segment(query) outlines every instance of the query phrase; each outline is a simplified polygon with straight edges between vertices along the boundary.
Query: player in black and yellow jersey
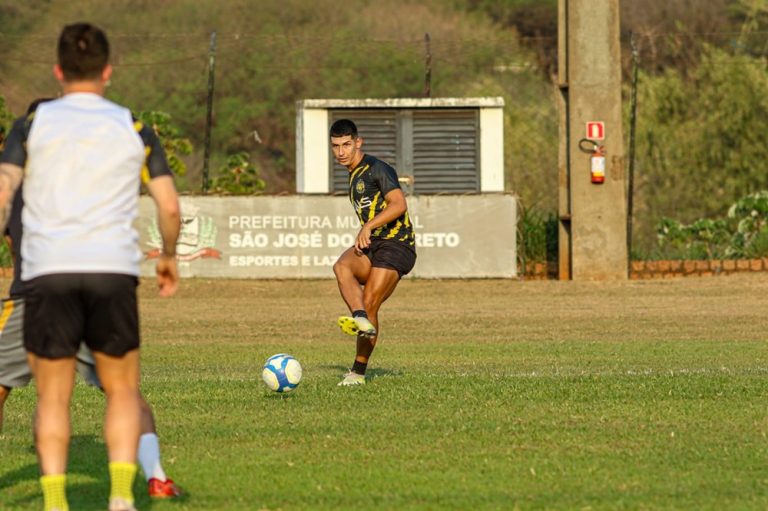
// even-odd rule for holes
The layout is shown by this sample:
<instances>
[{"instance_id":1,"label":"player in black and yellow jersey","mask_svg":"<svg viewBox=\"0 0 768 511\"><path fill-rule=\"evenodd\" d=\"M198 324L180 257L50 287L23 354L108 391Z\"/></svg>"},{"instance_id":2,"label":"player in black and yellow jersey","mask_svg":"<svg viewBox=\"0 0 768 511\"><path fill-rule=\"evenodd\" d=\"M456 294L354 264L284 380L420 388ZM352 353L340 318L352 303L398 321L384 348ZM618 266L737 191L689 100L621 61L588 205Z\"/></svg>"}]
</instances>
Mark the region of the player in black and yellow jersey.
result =
<instances>
[{"instance_id":1,"label":"player in black and yellow jersey","mask_svg":"<svg viewBox=\"0 0 768 511\"><path fill-rule=\"evenodd\" d=\"M378 311L383 303L393 292L402 276L410 272L416 261L415 239L405 197L399 184L396 170L386 163L362 151L363 140L358 134L356 125L349 119L335 121L330 130L331 146L335 159L349 170L349 196L361 224L353 246L346 250L333 266L340 292L353 316L341 316L337 322L345 333L358 336L355 363L339 385L353 385L364 384L367 365L380 333Z\"/></svg>"}]
</instances>

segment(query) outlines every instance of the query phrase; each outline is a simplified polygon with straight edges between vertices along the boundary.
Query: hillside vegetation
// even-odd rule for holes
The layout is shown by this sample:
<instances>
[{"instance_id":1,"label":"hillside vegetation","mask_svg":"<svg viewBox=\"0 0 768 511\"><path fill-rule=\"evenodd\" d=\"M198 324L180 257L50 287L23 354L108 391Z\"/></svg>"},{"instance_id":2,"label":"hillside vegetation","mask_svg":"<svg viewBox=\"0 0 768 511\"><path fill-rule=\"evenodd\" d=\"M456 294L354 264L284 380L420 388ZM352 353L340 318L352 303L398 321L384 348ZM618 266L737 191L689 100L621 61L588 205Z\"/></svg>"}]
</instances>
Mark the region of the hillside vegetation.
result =
<instances>
[{"instance_id":1,"label":"hillside vegetation","mask_svg":"<svg viewBox=\"0 0 768 511\"><path fill-rule=\"evenodd\" d=\"M116 73L107 95L137 111L166 111L182 137L190 139L195 150L184 158L188 172L178 183L183 190L200 191L205 129L209 55L212 33L216 31L214 118L212 133L211 178L236 155L246 154L269 194L295 190L295 101L307 98L422 97L425 89L426 33L431 39L433 97L502 96L505 101L505 169L507 189L518 194L525 209L545 216L556 211L558 127L554 88L551 77L556 68L556 0L362 0L343 8L330 0L224 0L80 0L30 0L23 2L0 1L0 91L12 113L20 114L31 99L55 94L58 87L49 71L55 60L55 40L62 24L86 19L105 27L112 41ZM768 113L765 52L768 0L712 0L691 6L690 0L639 0L621 3L624 68L628 98L630 69L629 32L639 44L641 73L638 106L636 217L636 246L647 253L654 249L656 225L667 215L689 222L702 216L724 214L729 206L744 195L768 188L768 160L762 134Z\"/></svg>"}]
</instances>

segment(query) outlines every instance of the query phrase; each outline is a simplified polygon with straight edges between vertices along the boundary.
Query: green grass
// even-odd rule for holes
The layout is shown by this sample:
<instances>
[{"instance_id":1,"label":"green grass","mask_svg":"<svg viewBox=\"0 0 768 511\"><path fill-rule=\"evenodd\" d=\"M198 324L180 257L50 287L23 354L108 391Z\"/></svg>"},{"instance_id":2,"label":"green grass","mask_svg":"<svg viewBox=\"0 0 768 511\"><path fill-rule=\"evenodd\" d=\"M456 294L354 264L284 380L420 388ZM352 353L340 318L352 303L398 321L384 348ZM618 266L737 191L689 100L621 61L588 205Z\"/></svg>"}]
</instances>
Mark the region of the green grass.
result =
<instances>
[{"instance_id":1,"label":"green grass","mask_svg":"<svg viewBox=\"0 0 768 511\"><path fill-rule=\"evenodd\" d=\"M633 509L768 509L768 318L768 275L729 277L611 283L484 281L404 281L382 311L382 339L371 364L369 384L361 388L339 388L335 385L352 360L353 342L335 330L334 318L344 311L334 281L184 281L181 295L171 300L156 299L149 281L141 288L144 336L143 389L156 414L165 468L190 494L182 502L150 502L137 482L140 510L328 510ZM103 399L98 392L79 383L73 401L74 440L71 451L69 493L73 510L103 510L108 489L101 429ZM31 386L11 394L0 442L0 509L12 511L42 508L29 427L35 398ZM271 354L288 351L304 364L305 379L294 393L283 397L269 392L260 381L260 365Z\"/></svg>"}]
</instances>

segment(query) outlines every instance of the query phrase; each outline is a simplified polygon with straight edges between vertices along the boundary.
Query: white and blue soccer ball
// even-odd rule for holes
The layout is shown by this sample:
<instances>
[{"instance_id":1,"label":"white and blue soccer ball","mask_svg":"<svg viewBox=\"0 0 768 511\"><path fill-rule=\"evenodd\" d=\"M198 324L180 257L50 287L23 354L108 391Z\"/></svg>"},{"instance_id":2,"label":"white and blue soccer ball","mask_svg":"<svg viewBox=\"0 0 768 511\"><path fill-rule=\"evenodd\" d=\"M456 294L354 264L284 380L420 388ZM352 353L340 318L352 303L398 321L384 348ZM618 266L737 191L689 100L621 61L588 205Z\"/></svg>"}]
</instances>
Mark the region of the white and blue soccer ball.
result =
<instances>
[{"instance_id":1,"label":"white and blue soccer ball","mask_svg":"<svg viewBox=\"0 0 768 511\"><path fill-rule=\"evenodd\" d=\"M269 357L263 367L262 378L267 387L273 391L281 393L286 393L291 391L297 387L301 380L302 376L302 368L299 362L293 356L282 353Z\"/></svg>"}]
</instances>

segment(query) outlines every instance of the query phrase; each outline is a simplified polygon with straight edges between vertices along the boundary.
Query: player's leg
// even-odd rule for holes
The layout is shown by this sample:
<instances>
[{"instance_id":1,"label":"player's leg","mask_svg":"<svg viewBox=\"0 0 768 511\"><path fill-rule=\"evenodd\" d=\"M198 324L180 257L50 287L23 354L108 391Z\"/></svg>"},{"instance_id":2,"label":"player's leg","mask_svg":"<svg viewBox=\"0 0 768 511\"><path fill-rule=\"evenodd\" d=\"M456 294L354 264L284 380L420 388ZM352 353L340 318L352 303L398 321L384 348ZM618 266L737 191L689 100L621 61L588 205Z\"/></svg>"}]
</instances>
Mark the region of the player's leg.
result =
<instances>
[{"instance_id":1,"label":"player's leg","mask_svg":"<svg viewBox=\"0 0 768 511\"><path fill-rule=\"evenodd\" d=\"M376 344L380 332L378 314L380 307L394 291L402 276L410 272L415 263L416 257L415 251L410 247L393 240L374 240L368 252L372 266L365 284L363 295L363 304L368 315L376 330L375 335L371 336L358 335L356 357L351 371L346 375L340 385L353 385L365 383L365 374L368 362Z\"/></svg>"},{"instance_id":2,"label":"player's leg","mask_svg":"<svg viewBox=\"0 0 768 511\"><path fill-rule=\"evenodd\" d=\"M369 320L365 307L362 286L366 284L371 270L371 261L365 254L357 253L353 246L342 253L333 268L341 295L352 315L351 317L343 316L339 318L338 323L344 332L351 335L356 335L360 333L371 336L375 335L375 327Z\"/></svg>"},{"instance_id":3,"label":"player's leg","mask_svg":"<svg viewBox=\"0 0 768 511\"><path fill-rule=\"evenodd\" d=\"M151 408L144 398L140 396L141 417L140 422L140 435L137 456L148 484L148 492L150 497L161 498L175 497L180 496L182 492L173 481L167 477L161 464L159 439L156 433L154 416ZM88 385L94 386L103 391L102 386L97 374L92 352L86 345L82 344L77 355L77 371Z\"/></svg>"},{"instance_id":4,"label":"player's leg","mask_svg":"<svg viewBox=\"0 0 768 511\"><path fill-rule=\"evenodd\" d=\"M66 471L69 443L71 434L69 408L74 379L75 358L71 357L54 359L45 358L30 354L28 358L29 365L35 378L38 398L34 425L35 441L41 473L41 484L43 491L46 510L55 509L67 509L66 490Z\"/></svg>"},{"instance_id":5,"label":"player's leg","mask_svg":"<svg viewBox=\"0 0 768 511\"><path fill-rule=\"evenodd\" d=\"M182 492L172 479L168 478L161 463L159 439L156 433L155 422L152 408L141 395L141 435L139 440L138 459L148 483L148 490L150 497L159 498L171 498L180 496Z\"/></svg>"},{"instance_id":6,"label":"player's leg","mask_svg":"<svg viewBox=\"0 0 768 511\"><path fill-rule=\"evenodd\" d=\"M69 406L74 380L74 370L75 362L73 357L56 359L43 358L30 354L29 363L36 381L38 401L37 405L35 430L37 439L37 447L42 475L64 473L66 466L70 431Z\"/></svg>"},{"instance_id":7,"label":"player's leg","mask_svg":"<svg viewBox=\"0 0 768 511\"><path fill-rule=\"evenodd\" d=\"M11 388L0 385L0 432L2 432L3 425L4 411L4 407L7 399L11 392Z\"/></svg>"},{"instance_id":8,"label":"player's leg","mask_svg":"<svg viewBox=\"0 0 768 511\"><path fill-rule=\"evenodd\" d=\"M115 501L124 502L128 510L133 502L132 486L136 471L136 456L140 432L141 416L139 385L139 349L134 349L121 356L113 356L98 352L94 353L98 375L106 396L106 408L104 428L104 434L107 447L112 490L110 495L111 507L115 507Z\"/></svg>"},{"instance_id":9,"label":"player's leg","mask_svg":"<svg viewBox=\"0 0 768 511\"><path fill-rule=\"evenodd\" d=\"M51 274L28 280L25 287L23 330L24 346L28 353L28 364L36 381L37 401L34 427L36 447L42 476L41 480L46 509L67 509L66 492L66 470L70 431L70 412L69 407L74 381L75 356L82 331L83 311L78 295L77 277L67 274Z\"/></svg>"},{"instance_id":10,"label":"player's leg","mask_svg":"<svg viewBox=\"0 0 768 511\"><path fill-rule=\"evenodd\" d=\"M371 271L364 290L364 305L370 320L376 328L376 335L370 336L361 334L357 336L356 351L356 357L350 372L345 377L341 384L357 384L364 383L364 378L367 368L367 364L374 349L380 332L378 317L378 312L381 306L394 291L400 279L398 272L391 269L373 267Z\"/></svg>"},{"instance_id":11,"label":"player's leg","mask_svg":"<svg viewBox=\"0 0 768 511\"><path fill-rule=\"evenodd\" d=\"M116 274L81 274L82 297L87 313L82 337L93 353L99 380L106 396L105 432L111 484L110 509L132 509L134 500L132 488L137 470L136 459L141 426L141 398L139 389L140 359L139 350L140 340L136 289L139 281L135 276Z\"/></svg>"},{"instance_id":12,"label":"player's leg","mask_svg":"<svg viewBox=\"0 0 768 511\"><path fill-rule=\"evenodd\" d=\"M21 387L27 385L32 377L31 371L27 362L27 355L23 342L23 301L19 299L9 299L3 301L2 312L0 316L0 431L2 431L3 424L4 406L13 388Z\"/></svg>"},{"instance_id":13,"label":"player's leg","mask_svg":"<svg viewBox=\"0 0 768 511\"><path fill-rule=\"evenodd\" d=\"M370 272L371 266L369 258L364 255L355 253L354 246L343 252L333 267L340 293L350 311L361 309L364 307L363 300L363 291L362 286L366 281Z\"/></svg>"}]
</instances>

